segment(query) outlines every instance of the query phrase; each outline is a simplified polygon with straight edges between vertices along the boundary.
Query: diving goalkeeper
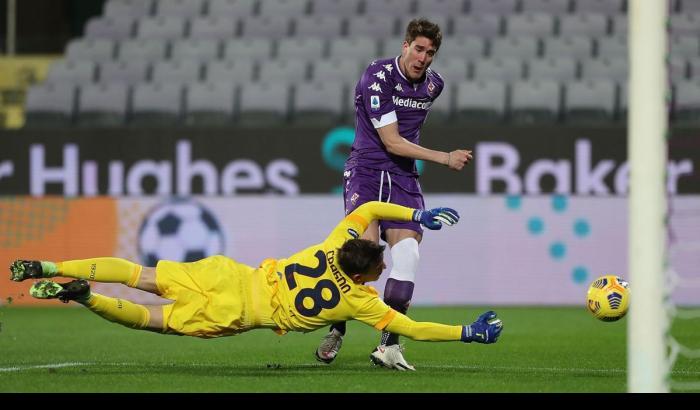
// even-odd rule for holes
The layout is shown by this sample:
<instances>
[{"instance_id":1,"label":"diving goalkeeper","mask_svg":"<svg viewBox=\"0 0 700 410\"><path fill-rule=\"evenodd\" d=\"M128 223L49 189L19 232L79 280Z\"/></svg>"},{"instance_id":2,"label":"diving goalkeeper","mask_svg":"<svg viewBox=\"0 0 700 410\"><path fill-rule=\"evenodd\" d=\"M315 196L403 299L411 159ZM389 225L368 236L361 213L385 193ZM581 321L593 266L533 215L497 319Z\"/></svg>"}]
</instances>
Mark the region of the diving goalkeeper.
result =
<instances>
[{"instance_id":1,"label":"diving goalkeeper","mask_svg":"<svg viewBox=\"0 0 700 410\"><path fill-rule=\"evenodd\" d=\"M11 279L15 281L59 276L77 278L65 284L43 279L29 289L34 298L77 302L104 318L131 328L148 330L168 334L185 335L207 338L235 335L252 329L269 328L281 334L291 331L310 332L336 322L356 319L381 331L387 331L421 341L454 341L486 343L496 342L502 330L502 323L492 311L484 313L473 324L453 326L435 323L414 321L385 304L373 287L364 284L377 280L386 266L383 261L384 246L359 238L372 221L381 219L418 222L429 229L436 230L459 221L459 213L449 208L422 210L374 201L364 204L345 217L322 243L307 248L285 259L265 259L257 269L220 255L189 263L160 260L155 268L144 267L124 259L108 257L57 262L17 260L10 265ZM152 293L173 301L163 305L142 305L90 292L89 281L120 283Z\"/></svg>"}]
</instances>

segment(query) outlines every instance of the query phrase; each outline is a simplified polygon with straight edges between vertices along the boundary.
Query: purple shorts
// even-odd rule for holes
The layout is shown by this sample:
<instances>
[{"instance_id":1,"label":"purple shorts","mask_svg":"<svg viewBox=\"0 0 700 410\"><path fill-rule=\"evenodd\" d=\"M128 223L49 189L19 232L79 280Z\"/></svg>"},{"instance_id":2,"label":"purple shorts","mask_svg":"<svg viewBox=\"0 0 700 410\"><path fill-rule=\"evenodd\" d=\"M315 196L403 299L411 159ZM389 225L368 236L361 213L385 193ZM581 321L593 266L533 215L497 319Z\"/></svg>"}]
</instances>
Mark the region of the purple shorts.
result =
<instances>
[{"instance_id":1,"label":"purple shorts","mask_svg":"<svg viewBox=\"0 0 700 410\"><path fill-rule=\"evenodd\" d=\"M356 167L345 171L343 181L344 187L343 191L346 215L362 204L371 201L379 201L392 203L416 209L424 209L425 207L422 191L419 183L416 177L401 175L384 171L361 167ZM385 238L385 230L390 229L410 229L422 235L423 230L420 224L416 222L392 221L379 220L381 238Z\"/></svg>"}]
</instances>

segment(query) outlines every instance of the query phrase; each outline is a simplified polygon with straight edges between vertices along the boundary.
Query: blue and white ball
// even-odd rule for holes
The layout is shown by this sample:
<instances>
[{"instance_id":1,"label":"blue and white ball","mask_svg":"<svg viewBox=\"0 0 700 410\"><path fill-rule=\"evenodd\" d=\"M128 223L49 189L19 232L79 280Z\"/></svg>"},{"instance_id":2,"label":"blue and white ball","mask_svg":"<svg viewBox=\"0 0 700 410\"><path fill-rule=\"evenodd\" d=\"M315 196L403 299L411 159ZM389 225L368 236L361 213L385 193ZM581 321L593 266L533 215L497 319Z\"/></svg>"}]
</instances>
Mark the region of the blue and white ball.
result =
<instances>
[{"instance_id":1,"label":"blue and white ball","mask_svg":"<svg viewBox=\"0 0 700 410\"><path fill-rule=\"evenodd\" d=\"M215 254L222 254L224 250L224 236L220 224L212 212L197 202L186 199L180 199L161 204L152 209L144 220L139 231L138 249L142 262L145 266L156 266L158 260L167 260L183 262L193 262Z\"/></svg>"}]
</instances>

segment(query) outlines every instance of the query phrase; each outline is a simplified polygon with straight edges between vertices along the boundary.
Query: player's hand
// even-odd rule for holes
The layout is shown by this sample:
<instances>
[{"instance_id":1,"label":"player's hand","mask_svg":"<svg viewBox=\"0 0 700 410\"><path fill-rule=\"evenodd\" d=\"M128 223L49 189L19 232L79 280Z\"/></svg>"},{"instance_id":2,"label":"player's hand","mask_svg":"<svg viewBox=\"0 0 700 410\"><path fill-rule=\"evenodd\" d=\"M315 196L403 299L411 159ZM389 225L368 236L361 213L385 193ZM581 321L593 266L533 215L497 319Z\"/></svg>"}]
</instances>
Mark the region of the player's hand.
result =
<instances>
[{"instance_id":1,"label":"player's hand","mask_svg":"<svg viewBox=\"0 0 700 410\"><path fill-rule=\"evenodd\" d=\"M464 167L467 164L473 159L472 150L462 150L458 149L453 151L448 154L448 161L446 165L451 169L457 171L461 171Z\"/></svg>"},{"instance_id":2,"label":"player's hand","mask_svg":"<svg viewBox=\"0 0 700 410\"><path fill-rule=\"evenodd\" d=\"M487 311L479 316L475 322L467 326L463 326L461 341L468 343L474 342L486 344L495 343L498 339L503 328L503 324L494 311Z\"/></svg>"},{"instance_id":3,"label":"player's hand","mask_svg":"<svg viewBox=\"0 0 700 410\"><path fill-rule=\"evenodd\" d=\"M457 211L453 209L445 207L440 207L427 210L415 210L413 214L413 221L422 223L422 225L431 230L438 230L442 228L442 224L449 226L456 224L459 220L459 215Z\"/></svg>"}]
</instances>

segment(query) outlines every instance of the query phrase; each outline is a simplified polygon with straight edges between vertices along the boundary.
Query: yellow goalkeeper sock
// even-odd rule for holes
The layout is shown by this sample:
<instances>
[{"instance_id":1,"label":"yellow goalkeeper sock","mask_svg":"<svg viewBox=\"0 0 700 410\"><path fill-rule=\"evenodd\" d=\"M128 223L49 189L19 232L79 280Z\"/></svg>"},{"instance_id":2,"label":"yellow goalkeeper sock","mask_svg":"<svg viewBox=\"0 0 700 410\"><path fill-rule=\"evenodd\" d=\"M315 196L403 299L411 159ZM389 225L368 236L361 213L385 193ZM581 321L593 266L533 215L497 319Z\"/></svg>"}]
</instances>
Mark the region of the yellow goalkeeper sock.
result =
<instances>
[{"instance_id":1,"label":"yellow goalkeeper sock","mask_svg":"<svg viewBox=\"0 0 700 410\"><path fill-rule=\"evenodd\" d=\"M146 328L150 320L150 313L146 307L123 299L113 298L91 292L91 294L88 299L80 302L93 312L107 320L135 329L142 329Z\"/></svg>"},{"instance_id":2,"label":"yellow goalkeeper sock","mask_svg":"<svg viewBox=\"0 0 700 410\"><path fill-rule=\"evenodd\" d=\"M66 261L56 263L56 267L59 275L62 276L101 282L121 283L134 288L138 283L142 270L142 266L129 261L125 259L109 257L87 259Z\"/></svg>"}]
</instances>

